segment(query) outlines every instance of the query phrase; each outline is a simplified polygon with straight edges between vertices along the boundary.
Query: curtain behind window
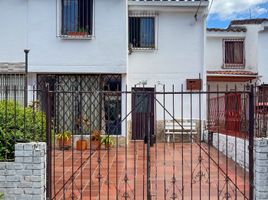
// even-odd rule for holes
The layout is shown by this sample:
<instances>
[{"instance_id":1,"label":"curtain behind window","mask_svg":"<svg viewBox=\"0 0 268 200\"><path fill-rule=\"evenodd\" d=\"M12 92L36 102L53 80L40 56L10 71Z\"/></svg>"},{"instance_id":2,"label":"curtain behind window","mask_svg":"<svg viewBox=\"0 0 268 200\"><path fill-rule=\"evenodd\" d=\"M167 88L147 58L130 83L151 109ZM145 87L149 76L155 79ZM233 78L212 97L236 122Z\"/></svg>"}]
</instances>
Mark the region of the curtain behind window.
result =
<instances>
[{"instance_id":1,"label":"curtain behind window","mask_svg":"<svg viewBox=\"0 0 268 200\"><path fill-rule=\"evenodd\" d=\"M142 47L153 47L154 45L154 18L150 17L145 17L140 19L140 38L141 38L140 42Z\"/></svg>"},{"instance_id":2,"label":"curtain behind window","mask_svg":"<svg viewBox=\"0 0 268 200\"><path fill-rule=\"evenodd\" d=\"M64 16L63 29L64 33L70 32L77 31L78 23L78 0L64 0L63 3L63 18Z\"/></svg>"},{"instance_id":3,"label":"curtain behind window","mask_svg":"<svg viewBox=\"0 0 268 200\"><path fill-rule=\"evenodd\" d=\"M244 42L242 41L226 41L225 44L225 64L243 64L244 58Z\"/></svg>"}]
</instances>

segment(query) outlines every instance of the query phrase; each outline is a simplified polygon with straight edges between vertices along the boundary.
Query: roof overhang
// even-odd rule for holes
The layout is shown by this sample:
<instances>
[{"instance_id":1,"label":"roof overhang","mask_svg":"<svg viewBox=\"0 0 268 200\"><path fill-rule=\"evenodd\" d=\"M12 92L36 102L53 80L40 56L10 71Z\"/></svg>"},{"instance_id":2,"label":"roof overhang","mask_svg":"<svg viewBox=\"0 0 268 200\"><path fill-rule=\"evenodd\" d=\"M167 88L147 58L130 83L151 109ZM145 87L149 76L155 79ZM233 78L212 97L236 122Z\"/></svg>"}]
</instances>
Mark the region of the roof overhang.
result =
<instances>
[{"instance_id":1,"label":"roof overhang","mask_svg":"<svg viewBox=\"0 0 268 200\"><path fill-rule=\"evenodd\" d=\"M198 1L128 1L129 9L130 10L142 10L146 11L150 10L159 11L178 11L178 10L183 12L184 10L185 12L192 11L196 11L196 10L199 6L200 11L204 11L208 7L209 3L208 1Z\"/></svg>"},{"instance_id":2,"label":"roof overhang","mask_svg":"<svg viewBox=\"0 0 268 200\"><path fill-rule=\"evenodd\" d=\"M250 72L242 71L241 72L237 71L223 71L219 72L215 71L208 71L207 74L207 81L212 82L246 82L251 81L257 78L258 78L258 74L254 72Z\"/></svg>"},{"instance_id":3,"label":"roof overhang","mask_svg":"<svg viewBox=\"0 0 268 200\"><path fill-rule=\"evenodd\" d=\"M246 36L246 32L231 32L225 31L227 32L211 31L207 31L207 37L216 38L245 38Z\"/></svg>"},{"instance_id":4,"label":"roof overhang","mask_svg":"<svg viewBox=\"0 0 268 200\"><path fill-rule=\"evenodd\" d=\"M207 77L207 81L210 82L248 82L253 80L257 78L255 75L255 77L249 76L212 76L208 75Z\"/></svg>"}]
</instances>

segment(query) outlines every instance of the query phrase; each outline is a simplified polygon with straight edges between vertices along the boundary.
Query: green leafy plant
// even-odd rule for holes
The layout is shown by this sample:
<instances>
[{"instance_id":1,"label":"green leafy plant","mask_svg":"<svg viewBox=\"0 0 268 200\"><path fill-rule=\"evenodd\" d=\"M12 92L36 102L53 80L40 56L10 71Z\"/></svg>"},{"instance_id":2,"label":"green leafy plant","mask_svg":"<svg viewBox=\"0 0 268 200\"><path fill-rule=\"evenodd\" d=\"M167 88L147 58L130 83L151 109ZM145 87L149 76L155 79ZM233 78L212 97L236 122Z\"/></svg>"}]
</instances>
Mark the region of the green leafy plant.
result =
<instances>
[{"instance_id":1,"label":"green leafy plant","mask_svg":"<svg viewBox=\"0 0 268 200\"><path fill-rule=\"evenodd\" d=\"M101 143L105 145L106 147L110 147L114 145L114 140L110 135L106 135L101 138Z\"/></svg>"},{"instance_id":2,"label":"green leafy plant","mask_svg":"<svg viewBox=\"0 0 268 200\"><path fill-rule=\"evenodd\" d=\"M61 132L56 135L56 138L59 140L64 140L69 141L71 137L71 133L68 131L63 131L65 132Z\"/></svg>"},{"instance_id":3,"label":"green leafy plant","mask_svg":"<svg viewBox=\"0 0 268 200\"><path fill-rule=\"evenodd\" d=\"M4 200L4 193L0 192L0 200Z\"/></svg>"},{"instance_id":4,"label":"green leafy plant","mask_svg":"<svg viewBox=\"0 0 268 200\"><path fill-rule=\"evenodd\" d=\"M14 159L15 143L22 142L31 142L35 141L37 142L41 142L46 140L46 121L45 114L37 110L39 109L29 107L25 108L19 104L12 101L7 101L3 100L5 101L0 101L0 160L10 160Z\"/></svg>"},{"instance_id":5,"label":"green leafy plant","mask_svg":"<svg viewBox=\"0 0 268 200\"><path fill-rule=\"evenodd\" d=\"M82 27L78 27L77 30L77 32L82 33L86 33L88 31L86 29Z\"/></svg>"},{"instance_id":6,"label":"green leafy plant","mask_svg":"<svg viewBox=\"0 0 268 200\"><path fill-rule=\"evenodd\" d=\"M56 140L57 138L58 144L60 149L69 149L71 146L71 132L67 131L63 131L65 132L61 132L56 135Z\"/></svg>"}]
</instances>

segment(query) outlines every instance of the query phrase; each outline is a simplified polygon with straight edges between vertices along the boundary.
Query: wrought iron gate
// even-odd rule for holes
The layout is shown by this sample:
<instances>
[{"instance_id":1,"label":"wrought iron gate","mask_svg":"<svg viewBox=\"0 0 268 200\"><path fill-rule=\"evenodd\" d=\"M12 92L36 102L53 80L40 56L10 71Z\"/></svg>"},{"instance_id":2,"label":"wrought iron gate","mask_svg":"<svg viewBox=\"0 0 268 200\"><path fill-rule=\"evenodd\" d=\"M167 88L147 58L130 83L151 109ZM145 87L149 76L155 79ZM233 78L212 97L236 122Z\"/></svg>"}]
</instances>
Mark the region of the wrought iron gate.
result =
<instances>
[{"instance_id":1,"label":"wrought iron gate","mask_svg":"<svg viewBox=\"0 0 268 200\"><path fill-rule=\"evenodd\" d=\"M253 90L233 91L184 91L183 86L179 89L174 86L168 89L164 86L153 90L122 88L122 91L97 90L93 91L69 91L59 90L46 92L45 99L46 103L48 155L48 177L47 193L48 199L149 199L175 199L253 199L253 183L254 179L253 168L254 104ZM143 134L143 138L133 138L133 131L137 131L137 126ZM226 114L226 109L231 106L233 110L238 105L239 114L232 115L233 111ZM147 113L151 116L144 114L133 122L133 112ZM237 95L235 107L230 99L230 95ZM61 101L60 108L52 109L56 102ZM98 107L98 116L90 109ZM77 99L84 103L77 106ZM132 104L133 96L138 96ZM146 112L150 108L154 111ZM97 119L99 126L95 126ZM113 126L108 125L113 121Z\"/></svg>"}]
</instances>

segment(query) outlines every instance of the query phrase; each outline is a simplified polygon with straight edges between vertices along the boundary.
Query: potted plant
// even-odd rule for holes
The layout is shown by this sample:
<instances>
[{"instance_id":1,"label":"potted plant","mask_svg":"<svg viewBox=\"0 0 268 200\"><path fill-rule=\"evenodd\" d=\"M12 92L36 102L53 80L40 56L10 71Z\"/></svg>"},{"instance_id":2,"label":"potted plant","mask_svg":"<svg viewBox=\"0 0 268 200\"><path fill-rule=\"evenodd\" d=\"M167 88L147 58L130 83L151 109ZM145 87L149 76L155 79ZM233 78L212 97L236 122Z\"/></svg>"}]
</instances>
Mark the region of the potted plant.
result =
<instances>
[{"instance_id":1,"label":"potted plant","mask_svg":"<svg viewBox=\"0 0 268 200\"><path fill-rule=\"evenodd\" d=\"M86 29L84 28L79 27L78 29L77 27L77 31L70 31L69 30L68 35L73 36L84 36L88 35L88 33Z\"/></svg>"},{"instance_id":2,"label":"potted plant","mask_svg":"<svg viewBox=\"0 0 268 200\"><path fill-rule=\"evenodd\" d=\"M91 139L91 149L99 149L101 145L101 131L97 130L95 130L92 132Z\"/></svg>"},{"instance_id":3,"label":"potted plant","mask_svg":"<svg viewBox=\"0 0 268 200\"><path fill-rule=\"evenodd\" d=\"M71 133L68 131L63 131L65 132L61 132L56 135L56 138L60 149L69 149L71 146Z\"/></svg>"},{"instance_id":4,"label":"potted plant","mask_svg":"<svg viewBox=\"0 0 268 200\"><path fill-rule=\"evenodd\" d=\"M114 140L110 135L106 135L101 138L101 143L104 144L106 149L108 149L114 145Z\"/></svg>"},{"instance_id":5,"label":"potted plant","mask_svg":"<svg viewBox=\"0 0 268 200\"><path fill-rule=\"evenodd\" d=\"M89 125L89 121L88 119L84 117L81 117L76 120L76 125L80 132L81 133L87 131L88 131L89 126L90 124ZM80 151L86 150L88 147L88 142L85 138L84 140L83 134L76 142L76 149Z\"/></svg>"}]
</instances>

